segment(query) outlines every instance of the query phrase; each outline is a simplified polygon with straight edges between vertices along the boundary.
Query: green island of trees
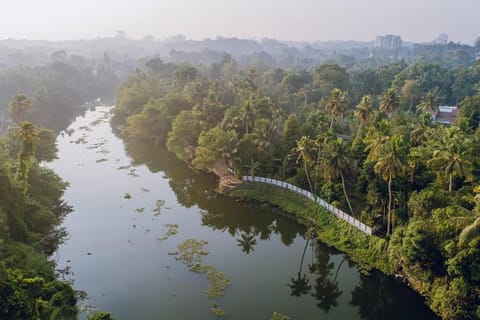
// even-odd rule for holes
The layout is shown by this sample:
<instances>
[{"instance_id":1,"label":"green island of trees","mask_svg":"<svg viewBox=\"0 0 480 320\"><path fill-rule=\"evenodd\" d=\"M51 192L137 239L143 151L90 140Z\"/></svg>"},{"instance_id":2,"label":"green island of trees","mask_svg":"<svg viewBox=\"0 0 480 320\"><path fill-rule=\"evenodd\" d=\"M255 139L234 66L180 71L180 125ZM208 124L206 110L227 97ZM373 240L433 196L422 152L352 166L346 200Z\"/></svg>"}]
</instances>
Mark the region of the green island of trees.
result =
<instances>
[{"instance_id":1,"label":"green island of trees","mask_svg":"<svg viewBox=\"0 0 480 320\"><path fill-rule=\"evenodd\" d=\"M309 190L376 229L373 237L358 234L328 217L316 216L324 226L317 231L321 240L332 243L368 268L377 268L387 273L397 273L406 279L412 287L426 297L427 305L444 319L475 319L480 317L480 164L478 158L480 142L480 61L465 67L416 62L409 64L402 62L367 70L346 69L334 64L325 64L312 71L274 68L258 65L254 68L241 68L234 59L226 57L221 64L195 67L187 64L164 63L158 58L148 61L143 68L138 68L120 88L112 122L124 138L147 140L153 145L166 144L168 149L194 169L239 177L243 175L257 175L283 180ZM299 215L306 208L290 208L265 187L251 185L239 187L234 193L253 198L261 191L265 199ZM435 120L439 105L457 105L461 108L454 122L448 125L437 124Z\"/></svg>"}]
</instances>

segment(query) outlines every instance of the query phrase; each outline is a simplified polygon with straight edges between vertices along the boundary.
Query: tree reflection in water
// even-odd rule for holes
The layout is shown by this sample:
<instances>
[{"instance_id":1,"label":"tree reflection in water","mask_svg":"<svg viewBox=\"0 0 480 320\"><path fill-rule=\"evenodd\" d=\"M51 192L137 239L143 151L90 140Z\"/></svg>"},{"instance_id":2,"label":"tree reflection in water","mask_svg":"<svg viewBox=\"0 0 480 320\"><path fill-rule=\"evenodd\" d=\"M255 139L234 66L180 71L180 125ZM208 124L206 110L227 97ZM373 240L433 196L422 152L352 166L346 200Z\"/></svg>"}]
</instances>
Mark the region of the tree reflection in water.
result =
<instances>
[{"instance_id":1,"label":"tree reflection in water","mask_svg":"<svg viewBox=\"0 0 480 320\"><path fill-rule=\"evenodd\" d=\"M353 290L350 304L359 307L358 313L361 319L372 320L388 319L392 320L409 319L416 319L420 320L427 319L439 319L428 310L424 303L423 298L407 287L399 287L398 282L395 278L381 274L375 271L371 276L361 275L360 282ZM409 301L409 308L405 308L404 301Z\"/></svg>"},{"instance_id":2,"label":"tree reflection in water","mask_svg":"<svg viewBox=\"0 0 480 320\"><path fill-rule=\"evenodd\" d=\"M240 239L237 239L238 245L240 248L241 246L241 251L247 254L254 251L254 247L257 243L256 238L255 240L255 235L248 232L244 232L240 234Z\"/></svg>"},{"instance_id":3,"label":"tree reflection in water","mask_svg":"<svg viewBox=\"0 0 480 320\"><path fill-rule=\"evenodd\" d=\"M336 276L341 265L340 263L334 276L333 272L335 265L330 259L332 252L325 246L317 241L315 241L313 247L315 258L314 263L310 264L309 267L310 272L316 277L314 286L315 292L311 294L316 298L318 307L327 313L338 305L337 300L342 294L342 292L338 286L338 282Z\"/></svg>"},{"instance_id":4,"label":"tree reflection in water","mask_svg":"<svg viewBox=\"0 0 480 320\"><path fill-rule=\"evenodd\" d=\"M291 282L289 286L291 290L291 296L294 296L299 297L303 295L305 295L309 293L311 289L311 285L309 285L309 279L307 278L307 274L302 274L302 268L305 255L310 239L307 239L302 255L299 270L296 278L291 278Z\"/></svg>"},{"instance_id":5,"label":"tree reflection in water","mask_svg":"<svg viewBox=\"0 0 480 320\"><path fill-rule=\"evenodd\" d=\"M272 234L279 235L282 242L287 247L291 245L297 237L306 237L306 228L299 228L297 223L278 212L271 214L272 208L263 208L257 204L245 202L240 205L232 205L233 199L220 195L216 196L209 191L215 189L217 184L215 177L193 172L166 150L160 148L156 149L139 141L131 144L126 141L126 151L132 158L132 165L145 164L153 172L162 171L169 180L169 184L180 204L186 207L198 206L201 214L202 224L216 230L227 231L237 241L241 251L247 254L252 253L260 240L269 240ZM371 320L382 319L436 319L424 304L423 299L408 288L401 289L395 279L379 274L372 276L361 275L360 281L352 292L350 304L358 307L359 318ZM305 240L306 244L301 256L299 269L289 281L290 295L295 297L310 296L316 299L316 305L327 314L338 306L338 298L342 295L337 278L344 261L353 265L349 260L343 260L337 265L333 262L340 253L316 240ZM311 251L311 261L305 271L303 266L307 251ZM407 300L410 308L404 308Z\"/></svg>"},{"instance_id":6,"label":"tree reflection in water","mask_svg":"<svg viewBox=\"0 0 480 320\"><path fill-rule=\"evenodd\" d=\"M344 261L338 264L335 272L335 264L329 260L334 253L333 251L318 241L313 241L311 246L312 252L312 262L308 264L308 274L303 272L303 263L307 249L310 240L307 240L301 257L299 270L296 276L292 278L288 285L291 290L290 295L298 297L309 294L317 300L317 306L326 313L330 311L338 305L337 299L343 294L339 288L339 284L337 280L338 272ZM312 285L310 285L310 278L314 278L314 292L312 292Z\"/></svg>"}]
</instances>

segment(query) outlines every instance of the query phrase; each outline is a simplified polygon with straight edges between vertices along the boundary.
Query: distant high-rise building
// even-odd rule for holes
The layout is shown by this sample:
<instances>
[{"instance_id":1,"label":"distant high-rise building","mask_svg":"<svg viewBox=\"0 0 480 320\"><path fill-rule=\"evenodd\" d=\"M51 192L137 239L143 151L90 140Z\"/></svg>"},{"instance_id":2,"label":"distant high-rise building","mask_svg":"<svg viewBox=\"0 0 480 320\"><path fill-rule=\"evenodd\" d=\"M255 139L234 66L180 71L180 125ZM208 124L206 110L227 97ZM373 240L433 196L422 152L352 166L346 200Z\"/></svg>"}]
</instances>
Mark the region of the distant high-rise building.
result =
<instances>
[{"instance_id":1,"label":"distant high-rise building","mask_svg":"<svg viewBox=\"0 0 480 320\"><path fill-rule=\"evenodd\" d=\"M375 48L390 49L399 49L402 45L402 40L400 36L398 35L387 35L383 36L377 36L375 39Z\"/></svg>"}]
</instances>

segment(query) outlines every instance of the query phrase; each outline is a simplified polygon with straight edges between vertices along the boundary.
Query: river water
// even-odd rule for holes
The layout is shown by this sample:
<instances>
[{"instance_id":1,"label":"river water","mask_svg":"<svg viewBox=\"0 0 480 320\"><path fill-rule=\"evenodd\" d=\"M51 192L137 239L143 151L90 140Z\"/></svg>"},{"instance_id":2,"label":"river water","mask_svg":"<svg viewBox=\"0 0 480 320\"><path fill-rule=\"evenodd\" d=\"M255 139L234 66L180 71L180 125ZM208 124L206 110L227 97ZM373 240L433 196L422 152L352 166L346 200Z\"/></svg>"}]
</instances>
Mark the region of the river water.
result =
<instances>
[{"instance_id":1,"label":"river water","mask_svg":"<svg viewBox=\"0 0 480 320\"><path fill-rule=\"evenodd\" d=\"M269 319L274 311L297 319L437 319L423 303L422 298L395 279L376 273L366 276L360 274L355 265L339 252L317 241L307 240L305 228L276 210L256 204L242 202L212 193L217 183L212 176L196 174L166 151L140 143L127 143L114 135L109 123L110 107L97 107L76 118L67 131L58 137L59 159L49 164L61 177L70 183L64 199L74 208L63 224L69 235L54 256L59 268L69 270L68 278L72 280L76 289L86 291L89 299L83 303L112 313L116 319L215 319L211 306L223 309L226 313L225 319ZM213 266L230 280L230 286L226 288L221 298L209 299L206 294L209 283L205 274L193 272L173 255L178 245L187 239L205 240L208 253L202 260L203 264Z\"/></svg>"}]
</instances>

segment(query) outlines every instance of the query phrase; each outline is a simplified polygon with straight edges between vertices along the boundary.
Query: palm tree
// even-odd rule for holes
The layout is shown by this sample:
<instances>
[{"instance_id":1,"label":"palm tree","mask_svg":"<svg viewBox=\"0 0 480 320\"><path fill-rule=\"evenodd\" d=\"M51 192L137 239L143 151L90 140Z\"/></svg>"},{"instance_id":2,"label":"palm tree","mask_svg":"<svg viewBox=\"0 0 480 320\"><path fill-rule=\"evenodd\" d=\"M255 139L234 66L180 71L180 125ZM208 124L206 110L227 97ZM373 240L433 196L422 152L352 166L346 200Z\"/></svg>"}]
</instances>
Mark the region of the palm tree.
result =
<instances>
[{"instance_id":1,"label":"palm tree","mask_svg":"<svg viewBox=\"0 0 480 320\"><path fill-rule=\"evenodd\" d=\"M305 106L308 104L308 100L310 96L311 88L307 85L305 85L297 91L296 95L302 98L304 106Z\"/></svg>"},{"instance_id":2,"label":"palm tree","mask_svg":"<svg viewBox=\"0 0 480 320\"><path fill-rule=\"evenodd\" d=\"M390 132L390 124L387 119L383 119L374 124L376 125L371 127L365 139L366 146L365 151L369 153L368 158L375 161L378 157L377 155L381 147L388 139Z\"/></svg>"},{"instance_id":3,"label":"palm tree","mask_svg":"<svg viewBox=\"0 0 480 320\"><path fill-rule=\"evenodd\" d=\"M245 133L248 134L249 132L249 128L253 126L255 115L250 101L246 101L243 106L241 110L240 118L243 123L245 129Z\"/></svg>"},{"instance_id":4,"label":"palm tree","mask_svg":"<svg viewBox=\"0 0 480 320\"><path fill-rule=\"evenodd\" d=\"M331 114L331 119L330 130L333 126L334 119L341 119L347 107L350 102L350 99L347 92L336 88L333 89L325 107L327 112Z\"/></svg>"},{"instance_id":5,"label":"palm tree","mask_svg":"<svg viewBox=\"0 0 480 320\"><path fill-rule=\"evenodd\" d=\"M457 127L451 127L449 128L444 128L438 143L434 144L434 150L432 155L432 159L427 162L432 168L437 170L439 174L448 177L448 189L450 193L453 188L453 179L455 176L464 177L468 180L472 180L473 163L471 151L472 140L466 138L462 131Z\"/></svg>"},{"instance_id":6,"label":"palm tree","mask_svg":"<svg viewBox=\"0 0 480 320\"><path fill-rule=\"evenodd\" d=\"M303 159L305 175L311 191L312 193L313 191L311 180L308 171L308 167L310 167L313 162L312 153L315 149L314 145L314 141L303 135L297 142L297 146L294 148L294 152L298 154L296 162L297 164L300 159Z\"/></svg>"},{"instance_id":7,"label":"palm tree","mask_svg":"<svg viewBox=\"0 0 480 320\"><path fill-rule=\"evenodd\" d=\"M421 145L428 140L430 130L435 124L430 113L422 113L419 117L413 129L410 134L410 141L413 146L417 146Z\"/></svg>"},{"instance_id":8,"label":"palm tree","mask_svg":"<svg viewBox=\"0 0 480 320\"><path fill-rule=\"evenodd\" d=\"M372 102L371 95L367 95L362 98L361 102L357 105L356 109L354 112L354 116L360 124L358 131L357 136L359 135L364 124L366 124L370 118L373 113Z\"/></svg>"},{"instance_id":9,"label":"palm tree","mask_svg":"<svg viewBox=\"0 0 480 320\"><path fill-rule=\"evenodd\" d=\"M384 94L382 98L380 106L380 110L384 111L386 114L390 116L397 111L400 105L400 103L396 92L394 88L389 88Z\"/></svg>"},{"instance_id":10,"label":"palm tree","mask_svg":"<svg viewBox=\"0 0 480 320\"><path fill-rule=\"evenodd\" d=\"M429 91L426 95L421 101L419 105L417 105L417 109L419 112L432 114L432 116L436 116L436 115L438 111L438 102L439 98L438 97L435 93L434 91Z\"/></svg>"},{"instance_id":11,"label":"palm tree","mask_svg":"<svg viewBox=\"0 0 480 320\"><path fill-rule=\"evenodd\" d=\"M246 165L243 166L250 171L250 175L253 179L255 171L255 170L259 169L261 165L261 162L259 161L254 161L254 160L252 157L251 160L250 164Z\"/></svg>"},{"instance_id":12,"label":"palm tree","mask_svg":"<svg viewBox=\"0 0 480 320\"><path fill-rule=\"evenodd\" d=\"M393 218L391 213L392 201L392 180L397 176L402 173L404 166L403 159L405 155L402 136L398 135L394 135L385 141L381 146L376 156L376 163L374 166L374 172L382 177L386 181L388 181L388 206L387 229L387 236L393 232L390 228Z\"/></svg>"},{"instance_id":13,"label":"palm tree","mask_svg":"<svg viewBox=\"0 0 480 320\"><path fill-rule=\"evenodd\" d=\"M372 100L371 95L367 95L362 97L362 99L359 104L358 104L354 113L355 118L362 124L368 123L367 122L373 113Z\"/></svg>"},{"instance_id":14,"label":"palm tree","mask_svg":"<svg viewBox=\"0 0 480 320\"><path fill-rule=\"evenodd\" d=\"M34 149L34 142L39 141L38 133L34 125L28 121L24 121L16 129L14 133L20 143L21 141L21 147L18 156L19 166L18 175L18 179L22 182L23 186L24 193L28 192L28 175L30 170L33 163Z\"/></svg>"},{"instance_id":15,"label":"palm tree","mask_svg":"<svg viewBox=\"0 0 480 320\"><path fill-rule=\"evenodd\" d=\"M26 114L29 109L31 109L32 105L31 101L30 100L26 95L22 94L17 94L12 100L9 106L9 111L13 122L18 124L20 121L24 120Z\"/></svg>"},{"instance_id":16,"label":"palm tree","mask_svg":"<svg viewBox=\"0 0 480 320\"><path fill-rule=\"evenodd\" d=\"M255 125L253 133L254 137L254 141L258 148L265 151L270 150L278 136L278 127L275 121L267 119L258 119L255 121Z\"/></svg>"},{"instance_id":17,"label":"palm tree","mask_svg":"<svg viewBox=\"0 0 480 320\"><path fill-rule=\"evenodd\" d=\"M344 195L351 213L354 217L354 213L348 196L346 190L345 184L344 173L351 168L352 164L352 158L349 150L346 144L342 138L338 138L336 139L332 139L327 145L325 155L325 164L327 169L327 173L331 180L336 179L339 177L341 178Z\"/></svg>"},{"instance_id":18,"label":"palm tree","mask_svg":"<svg viewBox=\"0 0 480 320\"><path fill-rule=\"evenodd\" d=\"M223 144L221 144L216 148L222 158L226 160L227 164L231 167L234 167L233 163L239 160L237 156L238 151L239 141L237 132L233 130L231 130L222 133L224 134Z\"/></svg>"}]
</instances>

